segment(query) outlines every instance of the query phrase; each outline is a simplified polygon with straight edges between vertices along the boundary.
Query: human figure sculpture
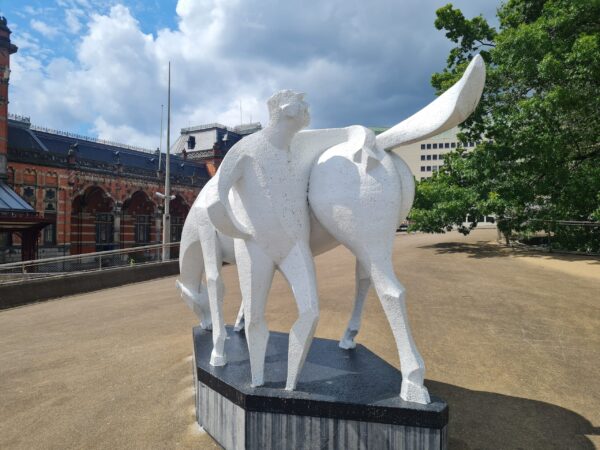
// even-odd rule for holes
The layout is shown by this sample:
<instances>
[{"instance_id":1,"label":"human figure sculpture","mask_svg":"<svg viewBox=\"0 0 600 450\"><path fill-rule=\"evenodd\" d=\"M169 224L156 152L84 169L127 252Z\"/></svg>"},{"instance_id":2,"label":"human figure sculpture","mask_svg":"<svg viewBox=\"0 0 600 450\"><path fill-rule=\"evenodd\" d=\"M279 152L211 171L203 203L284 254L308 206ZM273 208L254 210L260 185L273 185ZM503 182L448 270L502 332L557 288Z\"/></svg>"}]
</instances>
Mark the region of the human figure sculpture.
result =
<instances>
[{"instance_id":1,"label":"human figure sculpture","mask_svg":"<svg viewBox=\"0 0 600 450\"><path fill-rule=\"evenodd\" d=\"M298 309L298 318L290 330L286 389L293 390L296 386L299 372L303 364L318 321L319 313L315 269L309 244L310 234L310 220L307 197L309 173L292 154L291 144L295 134L310 123L308 107L302 95L289 91L282 91L273 95L268 102L270 121L267 127L241 141L230 150L220 166L217 187L207 209L209 217L217 229L235 239L234 246L242 294L253 385L258 387L264 383L264 363L269 333L264 316L266 302L275 269L279 270L291 286ZM234 212L230 206L229 193L235 184Z\"/></svg>"},{"instance_id":2,"label":"human figure sculpture","mask_svg":"<svg viewBox=\"0 0 600 450\"><path fill-rule=\"evenodd\" d=\"M364 297L372 282L388 318L399 351L402 376L401 399L428 404L429 396L424 384L424 364L412 338L406 315L405 290L395 276L392 265L392 248L395 230L410 210L414 194L414 182L411 172L399 156L386 150L438 134L463 122L476 107L483 90L485 71L481 56L476 56L459 82L422 110L377 137L367 128L356 126L342 129L299 131L302 117L309 115L303 99L285 90L276 102L288 123L279 133L277 121L270 123L266 133L247 137L228 152L217 175L218 180L206 189L206 197L201 193L198 200L213 226L221 232L233 237L244 305L253 385L261 385L264 379L264 355L268 333L264 324L264 304L275 266L280 268L292 286L299 308L299 318L290 334L290 341L287 389L294 389L318 319L318 307L311 252L316 255L343 243L357 258L357 295L351 321L341 344L351 347L358 328ZM188 275L186 255L193 255L198 245L182 238L182 250L180 259L182 296L206 317L211 309L213 321L222 323L222 313L211 297L222 297L222 291L209 289L210 309L205 303L206 296L193 292L193 285L200 286L198 280ZM255 157L274 156L266 150L276 151L275 166L255 165ZM263 204L266 196L277 209L267 211ZM229 247L224 238L212 229L222 247ZM286 209L285 204L291 194L294 210ZM303 198L301 186L308 186L309 215L305 189ZM281 192L272 189L291 181ZM225 341L213 338L215 349ZM235 152L236 146L247 141L247 146ZM293 289L301 282L308 282L299 291ZM269 237L274 228L279 234L274 240ZM261 223L268 216L266 223L276 228L264 227ZM199 234L190 233L191 239L199 239ZM272 137L278 138L275 143L268 141Z\"/></svg>"}]
</instances>

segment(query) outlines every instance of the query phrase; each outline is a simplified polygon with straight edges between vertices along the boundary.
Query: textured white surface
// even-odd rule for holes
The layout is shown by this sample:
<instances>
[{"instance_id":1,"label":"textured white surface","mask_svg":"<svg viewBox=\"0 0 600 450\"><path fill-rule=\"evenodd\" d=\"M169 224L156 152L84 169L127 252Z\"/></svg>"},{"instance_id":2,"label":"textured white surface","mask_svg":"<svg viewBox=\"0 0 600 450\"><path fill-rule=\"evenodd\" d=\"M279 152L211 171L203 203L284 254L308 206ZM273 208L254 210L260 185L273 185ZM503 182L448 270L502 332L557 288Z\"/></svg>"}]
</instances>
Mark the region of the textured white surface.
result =
<instances>
[{"instance_id":1,"label":"textured white surface","mask_svg":"<svg viewBox=\"0 0 600 450\"><path fill-rule=\"evenodd\" d=\"M264 357L268 333L264 317L265 304L275 268L280 270L291 286L298 306L298 318L290 332L287 389L294 389L319 317L317 290L312 257L342 243L357 257L355 305L351 320L339 346L351 348L359 328L364 298L372 283L375 288L391 326L400 357L403 380L400 395L404 400L428 404L429 394L423 384L425 368L410 331L405 304L405 290L396 277L392 265L393 238L398 225L410 211L414 197L414 179L402 157L384 150L439 133L464 121L476 107L483 89L485 70L482 58L476 55L459 82L424 109L377 137L366 127L353 126L342 129L299 131L309 123L308 107L301 94L285 91L275 94L268 102L271 118L269 126L239 142L227 154L217 174L201 192L184 226L180 255L181 278L178 283L184 299L202 319L203 326L209 327L212 310L214 348L210 364L219 365L226 363L223 348L225 333L221 309L223 288L219 273L222 261L234 262L233 247L238 266L253 384L260 385L264 382ZM206 287L201 281L204 269L207 277Z\"/></svg>"}]
</instances>

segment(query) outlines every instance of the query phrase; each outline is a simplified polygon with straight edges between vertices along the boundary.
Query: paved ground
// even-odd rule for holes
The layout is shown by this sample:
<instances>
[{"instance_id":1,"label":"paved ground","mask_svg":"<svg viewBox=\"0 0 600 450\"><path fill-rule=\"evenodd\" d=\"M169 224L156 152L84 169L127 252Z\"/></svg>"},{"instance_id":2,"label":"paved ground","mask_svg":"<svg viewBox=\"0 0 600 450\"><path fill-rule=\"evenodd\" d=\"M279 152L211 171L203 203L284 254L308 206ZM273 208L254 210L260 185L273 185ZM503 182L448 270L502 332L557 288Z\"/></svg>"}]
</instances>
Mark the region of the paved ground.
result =
<instances>
[{"instance_id":1,"label":"paved ground","mask_svg":"<svg viewBox=\"0 0 600 450\"><path fill-rule=\"evenodd\" d=\"M396 271L408 290L409 313L417 343L427 363L427 387L450 403L450 447L456 449L589 449L600 446L600 260L571 257L542 257L515 254L490 243L495 233L481 230L466 238L459 235L399 235L395 243ZM190 330L196 320L174 290L174 278L167 278L0 312L0 449L74 448L215 448L215 443L194 425ZM337 338L342 334L352 301L354 264L351 255L341 247L316 259L322 310L317 336ZM398 359L388 325L374 294L370 293L359 341L398 367ZM290 291L278 276L271 292L268 314L271 329L287 332L296 315ZM233 322L239 299L235 267L224 268L227 284L226 310L228 321Z\"/></svg>"}]
</instances>

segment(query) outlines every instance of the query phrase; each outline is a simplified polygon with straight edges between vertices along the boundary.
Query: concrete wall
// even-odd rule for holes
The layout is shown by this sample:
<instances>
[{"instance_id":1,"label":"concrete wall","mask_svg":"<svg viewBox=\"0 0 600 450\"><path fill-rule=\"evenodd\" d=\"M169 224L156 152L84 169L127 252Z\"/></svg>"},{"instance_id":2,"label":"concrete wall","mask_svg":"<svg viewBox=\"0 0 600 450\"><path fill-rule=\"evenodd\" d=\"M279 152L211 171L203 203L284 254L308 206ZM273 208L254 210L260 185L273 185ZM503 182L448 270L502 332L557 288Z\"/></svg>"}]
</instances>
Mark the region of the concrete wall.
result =
<instances>
[{"instance_id":1,"label":"concrete wall","mask_svg":"<svg viewBox=\"0 0 600 450\"><path fill-rule=\"evenodd\" d=\"M175 275L179 273L178 261L163 262L129 267L123 267L96 272L66 274L61 276L27 281L22 283L0 285L0 310L4 309L71 295L99 290L152 279Z\"/></svg>"}]
</instances>

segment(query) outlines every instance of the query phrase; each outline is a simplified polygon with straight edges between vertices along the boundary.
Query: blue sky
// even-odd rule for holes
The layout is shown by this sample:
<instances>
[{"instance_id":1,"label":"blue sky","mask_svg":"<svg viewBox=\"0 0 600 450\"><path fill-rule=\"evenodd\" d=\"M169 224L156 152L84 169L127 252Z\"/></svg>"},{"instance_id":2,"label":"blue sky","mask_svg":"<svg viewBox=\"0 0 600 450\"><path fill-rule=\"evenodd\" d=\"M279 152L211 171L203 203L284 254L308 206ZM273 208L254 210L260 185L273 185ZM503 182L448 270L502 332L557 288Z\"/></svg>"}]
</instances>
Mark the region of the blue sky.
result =
<instances>
[{"instance_id":1,"label":"blue sky","mask_svg":"<svg viewBox=\"0 0 600 450\"><path fill-rule=\"evenodd\" d=\"M284 2L266 0L0 0L0 14L7 17L13 41L20 49L11 59L10 112L28 116L36 124L151 148L159 145L161 103L166 105L167 63L172 62L172 137L176 138L181 127L213 122L236 125L240 122L240 101L243 121L267 121L265 99L276 90L286 88L306 92L311 108L312 128L335 127L359 124L370 126L390 126L411 115L434 98L429 82L431 73L443 69L450 45L442 32L434 29L435 10L448 2L433 0L332 0L324 1L288 0ZM491 20L499 3L491 0L460 0L452 2L469 17L480 14Z\"/></svg>"}]
</instances>

